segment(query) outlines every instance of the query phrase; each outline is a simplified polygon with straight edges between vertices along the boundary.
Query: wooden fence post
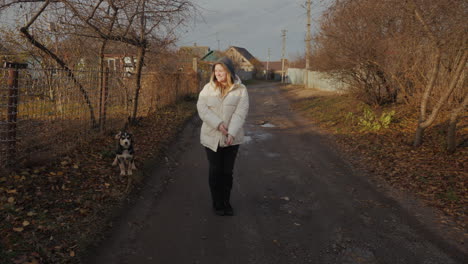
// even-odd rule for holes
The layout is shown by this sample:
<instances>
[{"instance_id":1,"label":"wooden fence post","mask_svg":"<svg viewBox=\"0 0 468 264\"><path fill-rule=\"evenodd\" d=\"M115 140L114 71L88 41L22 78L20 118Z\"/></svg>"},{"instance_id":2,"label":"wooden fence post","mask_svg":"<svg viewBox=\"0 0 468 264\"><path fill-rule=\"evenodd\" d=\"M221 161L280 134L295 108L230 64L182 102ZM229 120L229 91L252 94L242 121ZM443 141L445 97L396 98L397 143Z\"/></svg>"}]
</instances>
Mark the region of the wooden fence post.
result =
<instances>
[{"instance_id":1,"label":"wooden fence post","mask_svg":"<svg viewBox=\"0 0 468 264\"><path fill-rule=\"evenodd\" d=\"M18 81L19 73L18 69L23 69L27 67L27 64L15 63L7 63L3 64L5 68L9 68L8 81L7 79L8 91L7 121L7 164L9 168L15 165L16 152L17 132L18 110L19 96L19 92Z\"/></svg>"}]
</instances>

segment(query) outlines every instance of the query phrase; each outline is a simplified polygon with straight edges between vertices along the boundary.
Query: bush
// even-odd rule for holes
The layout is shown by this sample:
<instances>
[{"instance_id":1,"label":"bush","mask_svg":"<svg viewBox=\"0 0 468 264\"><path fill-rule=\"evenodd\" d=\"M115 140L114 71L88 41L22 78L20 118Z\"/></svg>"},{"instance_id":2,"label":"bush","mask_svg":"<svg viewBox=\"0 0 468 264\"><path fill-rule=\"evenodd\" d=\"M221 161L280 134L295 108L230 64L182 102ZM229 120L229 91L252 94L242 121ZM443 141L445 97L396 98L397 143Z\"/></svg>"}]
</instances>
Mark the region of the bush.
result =
<instances>
[{"instance_id":1,"label":"bush","mask_svg":"<svg viewBox=\"0 0 468 264\"><path fill-rule=\"evenodd\" d=\"M394 110L387 112L383 112L380 117L377 117L377 116L370 108L366 107L363 112L363 116L358 118L358 123L360 127L361 125L361 131L378 131L383 128L388 128L393 119L395 112Z\"/></svg>"}]
</instances>

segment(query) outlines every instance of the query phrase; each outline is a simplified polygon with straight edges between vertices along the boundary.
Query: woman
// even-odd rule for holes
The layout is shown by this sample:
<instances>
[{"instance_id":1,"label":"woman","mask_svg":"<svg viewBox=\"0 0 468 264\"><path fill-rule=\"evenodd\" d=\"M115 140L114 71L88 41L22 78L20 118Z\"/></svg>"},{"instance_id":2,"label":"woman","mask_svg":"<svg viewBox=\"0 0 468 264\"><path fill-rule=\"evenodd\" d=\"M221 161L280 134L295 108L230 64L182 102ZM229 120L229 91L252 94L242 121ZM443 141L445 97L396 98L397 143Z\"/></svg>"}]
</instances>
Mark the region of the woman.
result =
<instances>
[{"instance_id":1,"label":"woman","mask_svg":"<svg viewBox=\"0 0 468 264\"><path fill-rule=\"evenodd\" d=\"M201 144L205 147L209 164L209 184L214 210L217 215L226 215L231 216L234 214L233 209L230 203L230 195L232 187L234 162L239 148L239 144L243 143L244 132L243 127L249 106L247 89L241 82L238 76L235 75L234 66L232 62L229 58L225 57L215 63L212 68L212 72L210 82L206 84L200 93L197 105L198 113L203 122L200 136Z\"/></svg>"}]
</instances>

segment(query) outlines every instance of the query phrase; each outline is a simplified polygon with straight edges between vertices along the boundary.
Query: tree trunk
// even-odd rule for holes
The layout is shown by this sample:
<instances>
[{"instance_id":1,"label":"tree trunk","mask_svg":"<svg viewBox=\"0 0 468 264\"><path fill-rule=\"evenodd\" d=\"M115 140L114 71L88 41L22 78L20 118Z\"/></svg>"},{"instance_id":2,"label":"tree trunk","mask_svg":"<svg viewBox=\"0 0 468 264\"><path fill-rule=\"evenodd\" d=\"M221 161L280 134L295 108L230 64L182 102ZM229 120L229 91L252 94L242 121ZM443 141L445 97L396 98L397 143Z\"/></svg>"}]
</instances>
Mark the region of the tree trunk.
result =
<instances>
[{"instance_id":1,"label":"tree trunk","mask_svg":"<svg viewBox=\"0 0 468 264\"><path fill-rule=\"evenodd\" d=\"M437 103L432 110L431 115L427 119L419 121L419 128L425 129L432 124L439 113L440 110L450 96L457 85L459 79L462 73L465 69L466 63L468 56L468 51L464 50L460 60L456 66L456 70L451 79L448 89L442 95ZM415 140L415 147L420 145L416 145L416 141Z\"/></svg>"},{"instance_id":2,"label":"tree trunk","mask_svg":"<svg viewBox=\"0 0 468 264\"><path fill-rule=\"evenodd\" d=\"M141 88L141 79L142 71L144 64L144 60L147 46L146 33L146 16L145 14L146 0L142 0L142 13L140 16L140 32L138 49L137 58L137 67L136 78L135 83L136 81L136 86L134 100L133 115L132 113L131 123L136 123L138 110L139 95Z\"/></svg>"},{"instance_id":3,"label":"tree trunk","mask_svg":"<svg viewBox=\"0 0 468 264\"><path fill-rule=\"evenodd\" d=\"M436 47L436 53L434 59L434 64L431 73L429 82L424 92L420 105L420 112L418 126L415 134L415 138L413 144L416 147L422 144L423 133L426 127L421 126L425 120L426 121L427 110L427 106L430 96L430 95L434 88L438 73L439 73L441 56L441 51L439 47Z\"/></svg>"},{"instance_id":4,"label":"tree trunk","mask_svg":"<svg viewBox=\"0 0 468 264\"><path fill-rule=\"evenodd\" d=\"M452 93L458 82L462 72L464 71L467 62L468 54L468 50L464 50L460 60L454 69L456 69L450 81L449 86L442 95L433 109L430 115L427 119L420 119L417 131L420 129L424 130L432 124L437 116L440 110L447 100ZM415 135L414 146L420 146L423 140L416 141L418 135Z\"/></svg>"},{"instance_id":5,"label":"tree trunk","mask_svg":"<svg viewBox=\"0 0 468 264\"><path fill-rule=\"evenodd\" d=\"M431 73L429 82L425 90L421 101L420 108L420 113L418 125L415 135L415 138L413 144L415 147L422 145L422 138L424 131L426 127L422 125L426 120L426 114L427 104L431 93L434 87L437 76L439 72L441 56L441 49L439 44L436 38L424 19L421 14L421 12L418 7L414 0L409 3L411 7L417 20L419 20L423 27L424 31L428 34L430 39L434 45L436 49L434 60L434 64Z\"/></svg>"},{"instance_id":6,"label":"tree trunk","mask_svg":"<svg viewBox=\"0 0 468 264\"><path fill-rule=\"evenodd\" d=\"M137 61L136 77L135 82L136 88L135 92L134 101L133 112L131 120L132 123L135 123L137 119L138 105L139 99L139 95L141 88L141 80L142 70L144 63L144 59L146 51L146 45L142 45L142 46L138 48Z\"/></svg>"},{"instance_id":7,"label":"tree trunk","mask_svg":"<svg viewBox=\"0 0 468 264\"><path fill-rule=\"evenodd\" d=\"M460 60L456 66L455 71L450 80L449 86L441 96L432 110L430 116L426 118L427 103L434 86L439 72L441 57L441 44L423 16L421 11L415 1L416 0L411 0L409 3L417 20L422 24L423 29L428 35L432 43L436 49L435 61L428 85L424 93L421 103L420 116L413 145L419 147L422 143L422 136L425 129L433 123L440 110L452 93L461 75L465 68L467 60L468 52L463 46L462 49L462 55Z\"/></svg>"},{"instance_id":8,"label":"tree trunk","mask_svg":"<svg viewBox=\"0 0 468 264\"><path fill-rule=\"evenodd\" d=\"M422 128L418 123L418 126L415 133L414 141L413 145L416 146L420 146L422 144L422 140L425 128Z\"/></svg>"},{"instance_id":9,"label":"tree trunk","mask_svg":"<svg viewBox=\"0 0 468 264\"><path fill-rule=\"evenodd\" d=\"M103 94L104 82L104 53L107 42L107 41L108 40L104 39L100 48L99 53L99 92L100 96L99 103L99 126L101 127L102 122L103 122L102 118L103 116L101 103L103 102L102 98Z\"/></svg>"},{"instance_id":10,"label":"tree trunk","mask_svg":"<svg viewBox=\"0 0 468 264\"><path fill-rule=\"evenodd\" d=\"M451 114L448 127L447 138L447 150L450 154L451 153L455 152L456 146L456 128L458 120L458 118L461 112L465 109L468 104L468 95L465 95L465 99L464 100L459 107L454 110Z\"/></svg>"}]
</instances>

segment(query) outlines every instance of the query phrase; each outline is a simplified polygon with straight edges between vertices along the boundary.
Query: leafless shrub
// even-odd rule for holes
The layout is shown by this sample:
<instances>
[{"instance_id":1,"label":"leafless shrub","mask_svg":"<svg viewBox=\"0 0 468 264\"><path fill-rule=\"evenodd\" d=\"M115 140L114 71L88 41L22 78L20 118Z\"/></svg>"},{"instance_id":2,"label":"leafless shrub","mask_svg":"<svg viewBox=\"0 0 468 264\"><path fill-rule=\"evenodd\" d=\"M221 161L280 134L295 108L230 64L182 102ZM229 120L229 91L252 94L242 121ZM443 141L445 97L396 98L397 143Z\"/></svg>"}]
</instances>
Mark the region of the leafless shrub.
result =
<instances>
[{"instance_id":1,"label":"leafless shrub","mask_svg":"<svg viewBox=\"0 0 468 264\"><path fill-rule=\"evenodd\" d=\"M468 4L462 0L439 1L435 0L343 0L335 2L322 18L320 32L315 38L315 49L312 61L314 68L332 73L350 84L351 91L368 104L381 104L400 102L419 109L420 115L418 128L415 135L414 146L421 145L424 129L431 125L441 111L452 111L450 127L456 126L456 120L466 106L467 97L466 80L466 70L468 35L466 20L468 13ZM448 148L453 150L453 132L449 131Z\"/></svg>"}]
</instances>

